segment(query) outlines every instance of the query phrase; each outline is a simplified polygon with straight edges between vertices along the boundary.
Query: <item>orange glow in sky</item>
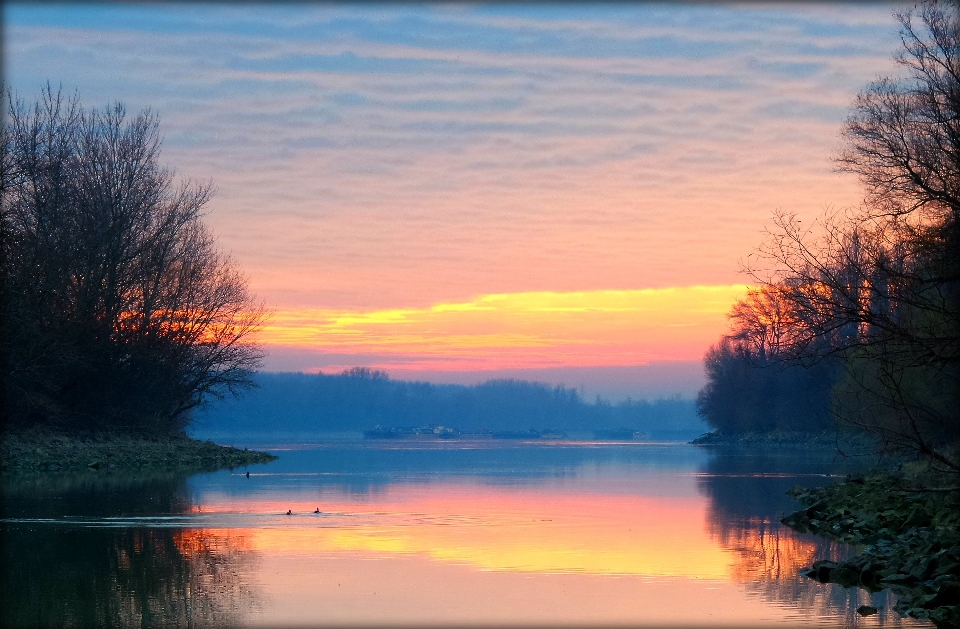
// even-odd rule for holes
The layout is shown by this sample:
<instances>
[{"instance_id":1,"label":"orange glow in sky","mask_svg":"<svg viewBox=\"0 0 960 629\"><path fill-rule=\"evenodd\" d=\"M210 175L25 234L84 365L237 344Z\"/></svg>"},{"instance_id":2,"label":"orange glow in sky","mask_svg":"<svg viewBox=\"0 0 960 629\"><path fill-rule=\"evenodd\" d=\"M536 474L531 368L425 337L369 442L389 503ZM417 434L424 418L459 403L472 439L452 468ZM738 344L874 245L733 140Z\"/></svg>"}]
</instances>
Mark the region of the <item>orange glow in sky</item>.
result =
<instances>
[{"instance_id":1,"label":"orange glow in sky","mask_svg":"<svg viewBox=\"0 0 960 629\"><path fill-rule=\"evenodd\" d=\"M642 364L654 360L698 360L727 328L726 314L735 300L746 294L747 285L723 286L700 286L639 290L603 290L572 292L532 292L483 295L461 303L443 303L421 308L362 311L323 309L286 309L275 311L258 339L268 346L287 346L309 348L342 355L358 354L388 357L391 369L404 369L404 357L415 356L407 365L420 369L469 370Z\"/></svg>"},{"instance_id":2,"label":"orange glow in sky","mask_svg":"<svg viewBox=\"0 0 960 629\"><path fill-rule=\"evenodd\" d=\"M888 5L658 5L642 3L427 7L306 4L287 9L205 6L186 11L161 3L123 7L93 3L62 8L15 2L4 10L4 83L29 104L47 81L91 106L117 99L132 113L148 107L161 116L163 162L188 179L214 182L218 192L204 216L219 245L249 277L251 292L278 313L263 335L273 371L362 366L422 372L637 365L659 360L696 361L726 328L723 316L745 279L737 264L759 245L776 209L812 219L827 208L855 207L863 196L856 176L835 171L840 128L859 89L892 69L890 54L901 45ZM129 55L130 47L151 49L151 55ZM301 359L312 350L325 359Z\"/></svg>"}]
</instances>

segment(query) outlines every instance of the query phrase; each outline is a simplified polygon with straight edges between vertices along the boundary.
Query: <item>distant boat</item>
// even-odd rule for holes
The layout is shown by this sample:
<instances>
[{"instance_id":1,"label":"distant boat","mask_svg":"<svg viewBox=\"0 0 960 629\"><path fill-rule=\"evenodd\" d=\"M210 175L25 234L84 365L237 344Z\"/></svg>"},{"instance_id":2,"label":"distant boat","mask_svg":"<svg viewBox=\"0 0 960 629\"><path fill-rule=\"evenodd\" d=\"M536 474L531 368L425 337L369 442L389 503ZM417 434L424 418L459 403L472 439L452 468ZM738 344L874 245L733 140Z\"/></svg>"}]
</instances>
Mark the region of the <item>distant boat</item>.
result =
<instances>
[{"instance_id":1,"label":"distant boat","mask_svg":"<svg viewBox=\"0 0 960 629\"><path fill-rule=\"evenodd\" d=\"M455 429L439 425L433 425L416 428L404 427L386 427L378 426L372 429L363 431L364 438L371 439L395 439L399 438L408 439L447 439L456 438L461 434Z\"/></svg>"},{"instance_id":2,"label":"distant boat","mask_svg":"<svg viewBox=\"0 0 960 629\"><path fill-rule=\"evenodd\" d=\"M390 428L384 428L379 426L373 429L364 431L363 430L364 438L373 439L392 439L400 437L402 434L399 430Z\"/></svg>"},{"instance_id":3,"label":"distant boat","mask_svg":"<svg viewBox=\"0 0 960 629\"><path fill-rule=\"evenodd\" d=\"M540 439L558 440L562 440L567 438L567 434L563 431L559 430L545 430L540 433Z\"/></svg>"}]
</instances>

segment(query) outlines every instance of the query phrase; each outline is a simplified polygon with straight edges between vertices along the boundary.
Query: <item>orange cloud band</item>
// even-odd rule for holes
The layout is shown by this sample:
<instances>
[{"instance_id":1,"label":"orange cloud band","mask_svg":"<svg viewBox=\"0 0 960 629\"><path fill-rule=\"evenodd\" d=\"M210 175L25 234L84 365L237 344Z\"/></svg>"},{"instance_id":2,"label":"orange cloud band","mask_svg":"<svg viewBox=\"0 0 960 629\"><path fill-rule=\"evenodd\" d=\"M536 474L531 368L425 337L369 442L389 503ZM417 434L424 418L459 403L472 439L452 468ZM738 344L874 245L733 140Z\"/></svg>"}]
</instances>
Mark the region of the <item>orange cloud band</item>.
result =
<instances>
[{"instance_id":1,"label":"orange cloud band","mask_svg":"<svg viewBox=\"0 0 960 629\"><path fill-rule=\"evenodd\" d=\"M466 302L438 304L423 308L358 311L323 309L278 309L258 337L264 345L309 348L340 355L373 355L383 358L393 368L411 367L456 370L580 366L624 366L641 364L654 360L697 360L727 327L726 315L733 303L747 293L747 285L726 285L634 290L603 290L572 292L533 292L483 295Z\"/></svg>"}]
</instances>

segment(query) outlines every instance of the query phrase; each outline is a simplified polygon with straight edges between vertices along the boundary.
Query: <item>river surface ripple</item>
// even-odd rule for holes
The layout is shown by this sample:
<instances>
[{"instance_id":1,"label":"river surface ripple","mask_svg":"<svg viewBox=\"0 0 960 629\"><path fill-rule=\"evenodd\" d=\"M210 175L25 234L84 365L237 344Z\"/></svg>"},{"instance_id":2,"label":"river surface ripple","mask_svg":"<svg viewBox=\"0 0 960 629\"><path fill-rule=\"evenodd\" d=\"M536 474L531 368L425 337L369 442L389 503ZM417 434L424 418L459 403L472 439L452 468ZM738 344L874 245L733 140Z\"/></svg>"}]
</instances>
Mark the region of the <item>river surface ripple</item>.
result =
<instances>
[{"instance_id":1,"label":"river surface ripple","mask_svg":"<svg viewBox=\"0 0 960 629\"><path fill-rule=\"evenodd\" d=\"M790 486L826 484L869 463L824 454L699 448L685 444L594 442L405 442L341 439L308 444L236 444L275 452L281 459L270 464L190 476L96 472L5 479L3 487L3 626L123 625L278 626L580 625L585 626L929 626L895 615L892 596L818 584L800 577L797 570L820 558L840 558L856 550L780 526L778 519L798 506L784 493ZM877 615L861 618L855 610L864 603L880 608Z\"/></svg>"}]
</instances>

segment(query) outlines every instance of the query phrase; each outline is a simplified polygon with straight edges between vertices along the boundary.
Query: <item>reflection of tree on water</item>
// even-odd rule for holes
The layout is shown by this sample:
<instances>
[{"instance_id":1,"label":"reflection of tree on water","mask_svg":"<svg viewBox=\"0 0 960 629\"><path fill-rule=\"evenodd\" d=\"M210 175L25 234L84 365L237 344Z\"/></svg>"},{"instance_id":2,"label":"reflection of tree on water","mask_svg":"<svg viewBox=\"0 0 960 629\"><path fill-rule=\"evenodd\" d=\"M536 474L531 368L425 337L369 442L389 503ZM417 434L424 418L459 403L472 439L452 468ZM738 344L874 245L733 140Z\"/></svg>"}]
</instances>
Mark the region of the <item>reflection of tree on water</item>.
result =
<instances>
[{"instance_id":1,"label":"reflection of tree on water","mask_svg":"<svg viewBox=\"0 0 960 629\"><path fill-rule=\"evenodd\" d=\"M845 557L854 552L852 547L814 536L800 534L779 523L781 516L799 506L784 493L794 484L819 485L833 480L821 474L850 471L851 461L834 461L831 457L797 454L781 456L743 455L732 451L711 456L698 480L699 488L709 499L710 534L724 548L734 553L733 578L767 600L783 606L785 616L801 613L835 618L852 626L857 620L856 609L863 604L879 607L878 620L887 626L898 626L903 622L892 609L896 597L887 592L870 595L859 589L847 589L831 584L823 585L801 577L798 571L817 559Z\"/></svg>"},{"instance_id":2,"label":"reflection of tree on water","mask_svg":"<svg viewBox=\"0 0 960 629\"><path fill-rule=\"evenodd\" d=\"M75 626L234 625L255 603L254 593L245 581L255 559L240 536L222 531L168 528L81 526L74 524L6 523L2 527L2 626ZM10 481L4 483L4 517L23 518L105 517L119 514L166 515L185 512L189 507L184 476L167 475L105 481L97 477Z\"/></svg>"}]
</instances>

